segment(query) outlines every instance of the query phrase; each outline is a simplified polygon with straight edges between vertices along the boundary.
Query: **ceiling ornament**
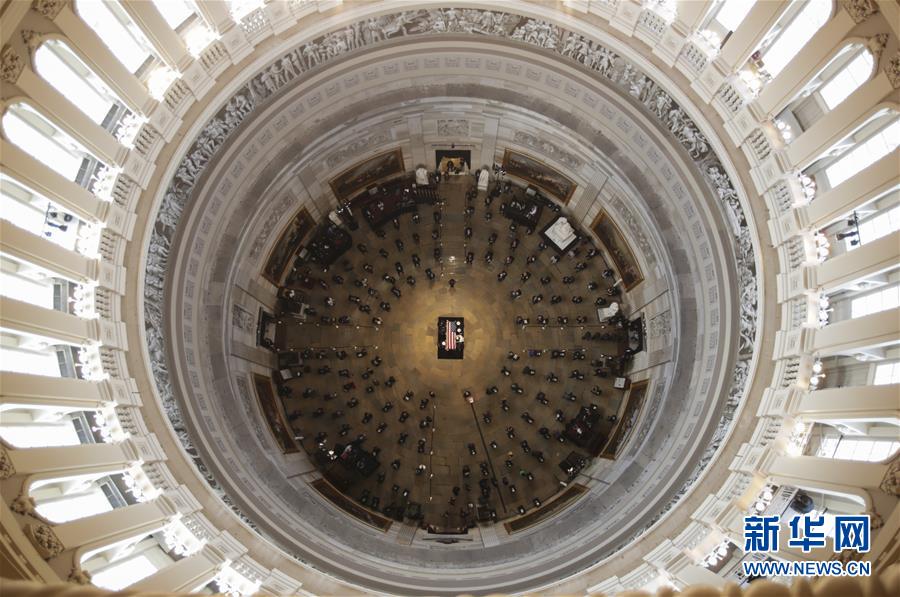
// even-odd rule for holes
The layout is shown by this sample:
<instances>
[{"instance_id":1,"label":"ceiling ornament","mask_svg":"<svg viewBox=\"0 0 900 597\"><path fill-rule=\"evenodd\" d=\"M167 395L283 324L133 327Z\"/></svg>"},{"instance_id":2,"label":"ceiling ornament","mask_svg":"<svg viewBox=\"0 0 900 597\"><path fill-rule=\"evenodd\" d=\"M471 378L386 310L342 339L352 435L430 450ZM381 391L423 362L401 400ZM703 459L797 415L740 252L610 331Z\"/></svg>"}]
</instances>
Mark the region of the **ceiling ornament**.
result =
<instances>
[{"instance_id":1,"label":"ceiling ornament","mask_svg":"<svg viewBox=\"0 0 900 597\"><path fill-rule=\"evenodd\" d=\"M900 52L890 59L885 67L885 73L894 89L900 88Z\"/></svg>"},{"instance_id":2,"label":"ceiling ornament","mask_svg":"<svg viewBox=\"0 0 900 597\"><path fill-rule=\"evenodd\" d=\"M42 523L32 523L25 526L23 530L35 546L39 554L45 559L50 559L58 555L64 551L65 547L60 540L50 525Z\"/></svg>"},{"instance_id":3,"label":"ceiling ornament","mask_svg":"<svg viewBox=\"0 0 900 597\"><path fill-rule=\"evenodd\" d=\"M42 35L35 31L28 29L22 29L20 33L22 39L28 49L32 52L34 52L42 42L44 38Z\"/></svg>"},{"instance_id":4,"label":"ceiling ornament","mask_svg":"<svg viewBox=\"0 0 900 597\"><path fill-rule=\"evenodd\" d=\"M872 53L874 57L874 61L876 65L879 64L885 47L890 36L886 33L879 33L868 39L866 46Z\"/></svg>"},{"instance_id":5,"label":"ceiling ornament","mask_svg":"<svg viewBox=\"0 0 900 597\"><path fill-rule=\"evenodd\" d=\"M24 68L25 63L21 55L7 45L0 54L0 77L4 81L10 84L15 84Z\"/></svg>"},{"instance_id":6,"label":"ceiling ornament","mask_svg":"<svg viewBox=\"0 0 900 597\"><path fill-rule=\"evenodd\" d=\"M0 445L0 480L4 480L10 478L16 474L16 470L8 451L1 443Z\"/></svg>"},{"instance_id":7,"label":"ceiling ornament","mask_svg":"<svg viewBox=\"0 0 900 597\"><path fill-rule=\"evenodd\" d=\"M861 23L879 10L875 0L841 0L841 4L847 12L856 23Z\"/></svg>"},{"instance_id":8,"label":"ceiling ornament","mask_svg":"<svg viewBox=\"0 0 900 597\"><path fill-rule=\"evenodd\" d=\"M340 30L329 32L297 47L256 74L232 96L202 130L184 156L160 203L145 262L144 319L147 348L155 384L167 415L182 444L214 492L257 533L266 536L229 497L202 460L188 432L173 391L165 353L164 320L165 275L172 243L181 214L191 199L196 181L227 138L251 112L269 101L291 81L321 67L337 57L393 38L446 33L464 33L479 37L498 36L553 51L596 73L632 96L669 131L701 170L737 225L733 241L739 276L741 303L741 345L725 408L711 441L692 474L666 506L649 523L613 551L624 548L662 517L690 488L708 464L729 431L749 376L749 360L758 327L756 269L751 233L733 185L707 141L689 115L661 87L624 58L595 41L542 20L495 11L450 8L433 10L419 9L361 20ZM655 395L661 395L662 383Z\"/></svg>"},{"instance_id":9,"label":"ceiling ornament","mask_svg":"<svg viewBox=\"0 0 900 597\"><path fill-rule=\"evenodd\" d=\"M34 0L32 5L35 10L45 17L52 20L55 19L67 3L67 0Z\"/></svg>"}]
</instances>

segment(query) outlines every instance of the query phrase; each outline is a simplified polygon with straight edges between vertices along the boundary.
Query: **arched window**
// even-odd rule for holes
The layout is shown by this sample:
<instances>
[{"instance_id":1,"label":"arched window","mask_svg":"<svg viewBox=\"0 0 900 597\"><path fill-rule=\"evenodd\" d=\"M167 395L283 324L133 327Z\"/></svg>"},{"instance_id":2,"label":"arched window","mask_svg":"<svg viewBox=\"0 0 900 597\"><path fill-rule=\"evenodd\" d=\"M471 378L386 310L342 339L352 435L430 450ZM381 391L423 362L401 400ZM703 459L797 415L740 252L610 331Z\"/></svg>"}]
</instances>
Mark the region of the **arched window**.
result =
<instances>
[{"instance_id":1,"label":"arched window","mask_svg":"<svg viewBox=\"0 0 900 597\"><path fill-rule=\"evenodd\" d=\"M10 255L0 253L0 295L42 308L55 310L87 319L95 319L99 317L96 310L95 291L94 285L80 283L66 279L55 272Z\"/></svg>"},{"instance_id":2,"label":"arched window","mask_svg":"<svg viewBox=\"0 0 900 597\"><path fill-rule=\"evenodd\" d=\"M77 346L49 337L23 333L13 330L0 330L0 371L4 371L52 377L65 377L100 381L110 377L104 371L99 346Z\"/></svg>"},{"instance_id":3,"label":"arched window","mask_svg":"<svg viewBox=\"0 0 900 597\"><path fill-rule=\"evenodd\" d=\"M857 318L891 309L897 309L900 305L900 285L895 285L869 292L861 296L851 299L851 318Z\"/></svg>"},{"instance_id":4,"label":"arched window","mask_svg":"<svg viewBox=\"0 0 900 597\"><path fill-rule=\"evenodd\" d=\"M888 363L880 363L876 365L873 381L873 385L881 385L900 384L900 360Z\"/></svg>"},{"instance_id":5,"label":"arched window","mask_svg":"<svg viewBox=\"0 0 900 597\"><path fill-rule=\"evenodd\" d=\"M102 588L116 591L121 590L150 575L171 565L175 560L164 550L156 536L147 536L93 554L83 559L81 566L91 574L91 583Z\"/></svg>"},{"instance_id":6,"label":"arched window","mask_svg":"<svg viewBox=\"0 0 900 597\"><path fill-rule=\"evenodd\" d=\"M715 22L719 24L727 32L732 32L741 24L746 16L755 4L755 0L725 0L720 6L714 17Z\"/></svg>"},{"instance_id":7,"label":"arched window","mask_svg":"<svg viewBox=\"0 0 900 597\"><path fill-rule=\"evenodd\" d=\"M44 447L78 445L83 442L75 425L75 420L85 421L69 415L56 420L40 420L46 416L46 411L30 410L24 410L3 412L2 424L0 422L0 436L5 441L18 448Z\"/></svg>"},{"instance_id":8,"label":"arched window","mask_svg":"<svg viewBox=\"0 0 900 597\"><path fill-rule=\"evenodd\" d=\"M0 295L47 309L62 308L58 309L66 312L67 306L65 300L68 290L68 282L57 277L51 272L40 267L10 257L4 254L0 254Z\"/></svg>"},{"instance_id":9,"label":"arched window","mask_svg":"<svg viewBox=\"0 0 900 597\"><path fill-rule=\"evenodd\" d=\"M874 66L874 59L871 53L864 48L853 53L845 65L828 80L821 88L819 92L828 109L832 110L840 104L870 77Z\"/></svg>"},{"instance_id":10,"label":"arched window","mask_svg":"<svg viewBox=\"0 0 900 597\"><path fill-rule=\"evenodd\" d=\"M895 115L889 122L880 127L878 131L857 143L854 147L839 157L836 161L825 168L825 175L832 189L893 151L900 145L900 119Z\"/></svg>"},{"instance_id":11,"label":"arched window","mask_svg":"<svg viewBox=\"0 0 900 597\"><path fill-rule=\"evenodd\" d=\"M109 200L112 187L107 179L113 172L94 156L82 145L27 104L19 102L10 106L2 118L2 125L8 139L39 161L55 171L65 178L93 191L100 197Z\"/></svg>"},{"instance_id":12,"label":"arched window","mask_svg":"<svg viewBox=\"0 0 900 597\"><path fill-rule=\"evenodd\" d=\"M152 0L154 5L172 29L177 31L185 22L195 14L195 10L191 3L186 0Z\"/></svg>"},{"instance_id":13,"label":"arched window","mask_svg":"<svg viewBox=\"0 0 900 597\"><path fill-rule=\"evenodd\" d=\"M776 77L788 63L792 61L799 52L829 18L832 11L833 0L794 0L792 5L782 18L774 30L775 34L767 39L760 51L764 71L772 78Z\"/></svg>"},{"instance_id":14,"label":"arched window","mask_svg":"<svg viewBox=\"0 0 900 597\"><path fill-rule=\"evenodd\" d=\"M173 81L179 77L178 73L167 66L156 55L151 45L135 23L117 3L94 0L76 0L76 6L79 16L92 28L126 68L143 79L152 97L160 100Z\"/></svg>"},{"instance_id":15,"label":"arched window","mask_svg":"<svg viewBox=\"0 0 900 597\"><path fill-rule=\"evenodd\" d=\"M156 7L171 28L181 35L190 54L197 57L217 36L207 25L197 11L193 3L189 0L153 0Z\"/></svg>"},{"instance_id":16,"label":"arched window","mask_svg":"<svg viewBox=\"0 0 900 597\"><path fill-rule=\"evenodd\" d=\"M96 33L99 37L130 72L137 73L153 54L151 45L136 25L122 8L117 3L94 0L76 0L76 10L78 14Z\"/></svg>"},{"instance_id":17,"label":"arched window","mask_svg":"<svg viewBox=\"0 0 900 597\"><path fill-rule=\"evenodd\" d=\"M37 513L55 523L61 523L111 511L115 508L126 505L111 476L92 474L40 481L33 484L28 494L35 500Z\"/></svg>"},{"instance_id":18,"label":"arched window","mask_svg":"<svg viewBox=\"0 0 900 597\"><path fill-rule=\"evenodd\" d=\"M113 591L119 591L140 580L153 574L163 567L156 566L147 553L141 553L111 563L92 573L91 582L96 586Z\"/></svg>"},{"instance_id":19,"label":"arched window","mask_svg":"<svg viewBox=\"0 0 900 597\"><path fill-rule=\"evenodd\" d=\"M900 205L894 205L896 206L874 213L859 220L856 225L856 229L858 230L857 243L851 245L848 249L856 248L858 246L874 241L900 229Z\"/></svg>"},{"instance_id":20,"label":"arched window","mask_svg":"<svg viewBox=\"0 0 900 597\"><path fill-rule=\"evenodd\" d=\"M57 344L53 339L40 338L17 334L10 331L2 331L0 335L0 371L38 375L50 377L75 377L74 366L74 359L69 346ZM71 357L72 367L66 371L67 376L63 371L66 352Z\"/></svg>"},{"instance_id":21,"label":"arched window","mask_svg":"<svg viewBox=\"0 0 900 597\"><path fill-rule=\"evenodd\" d=\"M76 181L85 163L90 161L92 157L83 146L62 131L28 105L23 103L18 103L11 106L3 116L2 122L5 133L9 140L68 180Z\"/></svg>"},{"instance_id":22,"label":"arched window","mask_svg":"<svg viewBox=\"0 0 900 597\"><path fill-rule=\"evenodd\" d=\"M69 250L74 250L89 258L97 257L101 226L99 223L89 223L66 211L54 202L15 180L0 174L0 217L20 228L47 239Z\"/></svg>"},{"instance_id":23,"label":"arched window","mask_svg":"<svg viewBox=\"0 0 900 597\"><path fill-rule=\"evenodd\" d=\"M845 436L829 436L822 439L816 456L838 459L873 462L879 462L889 457L900 449L900 442L886 439L849 438Z\"/></svg>"},{"instance_id":24,"label":"arched window","mask_svg":"<svg viewBox=\"0 0 900 597\"><path fill-rule=\"evenodd\" d=\"M713 2L701 25L693 37L695 43L710 59L718 53L725 41L740 24L755 4L756 0L725 0L721 2Z\"/></svg>"},{"instance_id":25,"label":"arched window","mask_svg":"<svg viewBox=\"0 0 900 597\"><path fill-rule=\"evenodd\" d=\"M39 47L35 55L36 70L39 74L96 123L109 131L113 131L126 110L124 103L119 99L93 71L89 69L65 43L58 40L48 40Z\"/></svg>"},{"instance_id":26,"label":"arched window","mask_svg":"<svg viewBox=\"0 0 900 597\"><path fill-rule=\"evenodd\" d=\"M783 131L789 128L791 134L784 136L787 143L814 124L824 115L839 105L872 75L874 63L873 55L863 45L858 43L845 45L806 85L786 106L776 118L776 124Z\"/></svg>"}]
</instances>

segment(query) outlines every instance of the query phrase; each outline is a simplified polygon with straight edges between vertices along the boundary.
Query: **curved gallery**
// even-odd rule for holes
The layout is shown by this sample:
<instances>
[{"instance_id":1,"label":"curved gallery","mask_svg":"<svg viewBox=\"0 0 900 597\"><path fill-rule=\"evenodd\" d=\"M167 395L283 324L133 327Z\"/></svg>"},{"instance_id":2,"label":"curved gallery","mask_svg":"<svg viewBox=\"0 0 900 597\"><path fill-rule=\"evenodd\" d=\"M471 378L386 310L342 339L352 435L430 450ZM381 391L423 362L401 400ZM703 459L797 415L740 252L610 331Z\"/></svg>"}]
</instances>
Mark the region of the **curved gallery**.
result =
<instances>
[{"instance_id":1,"label":"curved gallery","mask_svg":"<svg viewBox=\"0 0 900 597\"><path fill-rule=\"evenodd\" d=\"M628 241L619 242L636 246L627 250L644 263L648 275L655 274L641 290L641 284L630 284L637 292L633 300L644 306L659 301L648 310L658 340L653 362L645 361L635 381L647 381L649 397L642 430L635 435L643 445L630 451L628 459L621 459L613 466L598 463L593 472L599 481L591 481L592 489L552 524L537 525L520 535L501 531L488 536L479 532L474 542L459 542L448 548L442 558L450 576L448 591L475 590L475 585L458 585L465 576L477 577L479 583L504 581L487 581L484 569L507 565L500 577L521 579L522 571L507 564L515 560L521 566L526 565L528 554L534 554L533 542L557 547L554 556L568 571L578 569L616 551L663 514L672 503L672 493L683 493L702 469L726 432L739 396L749 360L739 361L738 386L728 392L735 396L729 407L713 393L713 389L731 383L730 376L716 365L737 349L726 330L737 324L736 301L727 289L737 282L733 258L716 260L710 246L725 246L739 241L746 245L739 252L752 273L752 253L748 253L749 234L743 233L736 240L729 222L739 226L744 220L738 203L713 199L709 176L725 176L711 147L674 101L650 80L636 74L629 62L613 54L607 80L618 83L611 89L606 84L597 84L588 70L573 68L570 63L559 64L559 57L523 55L506 41L497 48L493 44L453 42L457 49L450 55L438 50L443 44L430 38L413 47L408 37L353 59L352 53L337 63L338 73L345 86L352 82L349 97L332 88L333 101L323 106L319 87L323 81L313 78L307 86L303 79L288 86L286 78L274 79L285 83L278 93L266 102L258 101L266 112L256 113L236 133L239 137L230 136L224 150L232 156L221 161L213 160L211 167L221 174L196 174L197 166L190 158L181 163L167 197L172 203L163 205L163 227L156 226L156 235L172 235L176 231L169 224L178 213L176 201L185 196L186 182L199 178L204 190L193 188L189 218L193 221L191 228L179 229L174 235L176 252L186 250L178 248L178 235L193 239L190 248L197 255L181 264L198 264L201 271L180 273L174 279L183 284L185 294L172 303L176 313L205 313L214 303L221 313L255 313L259 306L247 296L253 282L244 280L248 274L257 280L265 266L260 263L256 272L238 264L241 246L247 246L257 262L273 251L267 248L275 241L272 222L292 214L290 194L296 193L296 179L304 180L300 193L308 196L308 213L315 213L322 222L324 211L316 196L325 191L324 184L357 164L350 157L355 153L382 155L389 146L378 146L377 139L403 140L404 135L411 139L406 146L400 146L403 173L411 172L418 165L439 166L437 153L413 147L415 132L405 125L391 129L388 123L403 115L405 109L423 112L419 126L445 130L443 142L434 145L444 150L456 148L456 139L447 139L446 132L457 126L459 146L471 146L474 154L471 169L477 168L479 158L485 164L502 163L507 152L533 158L549 159L547 169L557 177L570 180L573 192L557 192L556 204L566 203L564 215L577 214L585 229L605 221L608 229L620 229L625 225L637 235ZM426 539L410 538L408 548L373 532L373 526L348 525L331 504L323 503L322 491L314 491L313 486L324 487L313 472L316 467L303 458L303 453L289 453L284 458L273 457L272 448L280 452L270 436L261 433L265 425L253 405L253 389L261 376L271 376L272 367L261 369L224 357L231 333L230 344L238 333L228 327L212 325L205 331L183 319L178 327L206 338L204 341L184 342L184 350L191 352L192 346L215 346L226 338L222 351L195 352L193 358L176 356L174 363L200 363L211 357L208 367L197 367L189 386L197 387L205 371L220 380L226 376L233 383L224 394L221 382L214 382L218 391L203 391L205 399L198 403L177 403L185 411L198 413L184 419L176 418L175 424L198 433L203 440L185 446L201 455L198 459L217 487L227 488L230 482L238 483L239 491L223 491L241 514L256 525L269 538L304 560L327 567L326 562L347 552L346 545L365 546L368 554L378 554L378 557L370 556L372 567L361 571L363 557L354 556L351 582L371 582L387 570L403 576L404 590L411 590L414 575L404 565L423 557L434 544ZM429 118L430 114L463 113L481 105L476 110L495 111L504 116L504 130L496 138L491 158L485 159L483 144L474 131L485 126L483 114L469 122L469 118ZM219 224L216 219L219 197L230 196L267 197L281 203L273 210L279 219L263 217L267 210L246 200L246 212L239 208L227 213L228 223ZM660 142L678 160L670 167L661 169L670 189L660 189L660 180L647 180L643 172L652 171L635 164L633 154L636 146L657 169L663 159L650 141ZM439 84L426 72L420 83L409 73L420 68L412 66L411 56L419 55L427 48L430 64L457 65L461 73L451 76L445 71ZM543 69L552 69L546 100L530 94L527 99L509 88L510 78L534 81L535 73L541 78ZM232 116L248 113L246 98L261 93L259 83L252 83L225 107L219 122L227 124ZM214 298L194 292L193 276L224 281L220 295L217 287ZM484 378L471 387L454 387L443 392L444 400L457 395L462 399L463 391L482 392L498 381ZM682 247L683 240L664 234L659 229L691 226L694 231L705 231L690 239L691 247ZM705 346L697 346L697 311L704 313L707 334L718 336L722 344L710 341ZM558 109L560 96L570 97L574 88L591 101L581 104L578 109ZM599 113L618 126L604 126L591 139L577 133L593 123ZM543 495L524 495L511 511L519 515L518 505L534 507L536 497L541 504L556 494L543 488ZM157 307L151 307L148 332L153 346L164 341L153 338L154 332L165 328L154 318ZM399 482L384 480L384 488L392 493L395 485L401 500L415 504L421 503L403 496L407 488ZM427 462L417 459L398 473L400 476L425 465L422 479L430 478ZM422 590L436 590L435 570L422 573ZM221 123L202 133L195 150L215 141L215 130ZM467 484L449 477L459 477L463 464L447 475L450 492ZM680 428L682 456L672 450L670 435ZM431 97L459 97L454 106L432 105ZM481 546L478 568L467 570L471 566L470 546ZM664 127L674 121L679 135L677 138L652 120L662 114ZM315 535L317 548L324 544L333 546L326 559L306 539ZM657 222L636 219L635 213L647 214L657 207ZM295 405L283 413L278 426L290 426L287 420L298 408ZM649 499L636 501L621 498L640 487L641 495ZM540 573L541 580L527 579L533 587L536 582L547 582L560 572ZM582 155L562 150L573 139L584 152ZM609 213L601 217L598 196L609 199ZM311 123L304 116L307 106L316 106L316 119ZM265 502L266 515L261 523L252 512ZM633 459L643 457L656 465L635 468ZM201 411L224 413L228 422L219 422ZM698 309L698 299L717 306L721 300L724 306L711 309ZM327 143L340 149L340 139L347 139L343 150L331 151L318 147ZM575 393L589 395L588 388L566 388L561 394ZM382 396L380 406L393 405L403 395L392 389L397 394L394 401ZM258 171L253 164L266 164L258 180L245 173ZM701 202L684 204L689 187ZM689 290L673 282L679 277L692 280ZM688 396L688 387L706 387L707 392ZM628 98L632 86L640 86L643 91L633 94L644 103ZM691 256L670 262L664 255L677 253ZM727 325L720 325L720 307L732 310L730 316L721 318ZM377 434L377 427L388 422L377 420L371 422L370 434ZM748 331L749 343L742 348L748 357L752 345L752 327ZM407 512L415 517L407 521L407 527L417 525L415 506ZM201 257L208 250L226 250L216 257ZM671 464L682 464L680 475L671 475ZM651 387L650 369L657 368L656 385ZM478 64L485 72L478 73L477 80L469 71ZM216 270L203 274L203 264L216 264ZM400 84L391 84L384 75L396 74ZM325 411L324 405L309 409L310 416ZM505 475L488 475L500 487ZM228 307L236 295L246 304ZM427 394L428 388L409 388L414 394ZM704 298L696 297L696 288L707 288ZM324 430L312 426L313 441ZM663 399L682 407L663 408ZM245 372L243 375L224 375L229 369ZM313 177L304 173L315 170L318 182L308 182ZM258 81L273 80L264 70ZM466 250L452 256L464 262ZM354 438L362 431L348 424ZM411 533L393 524L394 533ZM505 135L509 138L509 147L499 145ZM416 164L412 156L417 152L424 158ZM218 462L227 461L229 470L220 469ZM394 457L383 461L386 468L396 460ZM249 147L242 154L230 148ZM548 146L540 137L552 135ZM678 367L672 358L680 358L684 366ZM261 448L255 457L249 457L255 447ZM497 461L497 467L506 467L505 459ZM496 508L487 508L489 521ZM726 211L737 210L737 216L727 216ZM339 346L324 340L320 346ZM182 345L183 332L174 337ZM319 77L331 76L329 71L321 71ZM332 437L341 433L340 427L332 431ZM203 181L216 181L217 189ZM605 515L595 517L598 506ZM548 485L559 481L550 475ZM276 68L282 69L283 61L276 61ZM701 271L696 263L708 263ZM386 521L376 526L391 528ZM228 455L239 449L240 457ZM678 308L672 308L666 303L671 300ZM396 374L397 385L405 382ZM228 404L243 404L240 410ZM374 135L371 130L388 129ZM461 127L468 127L468 133L461 133ZM210 245L205 245L203 238L210 238ZM549 350L554 347L542 344L540 347ZM254 422L248 427L248 413ZM465 280L456 291L461 294ZM224 241L217 247L214 238ZM330 418L337 409L328 409ZM537 425L535 433L547 425ZM676 201L664 198L670 193ZM202 220L190 214L203 214ZM337 366L331 367L335 373L341 370ZM365 489L359 489L358 501ZM373 497L373 487L366 496ZM355 326L361 321L350 319ZM465 231L457 229L456 237ZM421 456L432 456L427 450Z\"/></svg>"},{"instance_id":2,"label":"curved gallery","mask_svg":"<svg viewBox=\"0 0 900 597\"><path fill-rule=\"evenodd\" d=\"M22 30L4 40L3 188L3 374L0 477L9 500L3 523L24 576L148 590L298 593L606 592L729 581L741 582L740 520L745 512L775 512L786 525L794 504L832 513L872 514L874 567L889 561L896 529L895 376L897 321L886 308L896 290L896 169L897 41L889 25L897 10L871 2L689 3L573 2L558 6L510 1L504 13L466 2L412 9L393 3L286 2L92 3L20 3L3 15ZM576 239L556 254L547 225L559 216L558 240ZM100 472L67 496L74 470ZM463 172L424 180L452 163ZM76 467L60 471L59 452Z\"/></svg>"}]
</instances>

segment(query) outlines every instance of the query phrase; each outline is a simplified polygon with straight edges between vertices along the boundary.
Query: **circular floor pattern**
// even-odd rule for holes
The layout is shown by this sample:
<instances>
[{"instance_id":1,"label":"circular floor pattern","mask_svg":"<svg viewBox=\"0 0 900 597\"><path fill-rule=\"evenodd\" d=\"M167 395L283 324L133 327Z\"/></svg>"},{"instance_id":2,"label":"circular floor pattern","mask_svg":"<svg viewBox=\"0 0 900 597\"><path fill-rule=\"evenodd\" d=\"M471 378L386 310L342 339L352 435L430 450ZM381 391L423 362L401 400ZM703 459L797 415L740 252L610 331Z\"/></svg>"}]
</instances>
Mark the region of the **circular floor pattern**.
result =
<instances>
[{"instance_id":1,"label":"circular floor pattern","mask_svg":"<svg viewBox=\"0 0 900 597\"><path fill-rule=\"evenodd\" d=\"M552 501L571 480L559 464L571 454L589 455L566 437L565 428L586 407L595 418L598 436L609 437L625 392L612 384L627 359L627 319L600 324L596 305L616 300L613 275L589 240L578 244L574 255L560 255L542 243L539 231L556 214L546 208L534 233L515 225L499 212L506 195L490 199L488 192L470 193L472 178L456 177L439 185L440 202L401 216L377 233L364 222L352 234L354 246L329 268L301 267L294 277L307 276L307 284L286 283L314 312L303 320L280 312L276 343L279 350L295 352L303 359L302 376L278 385L293 433L332 487L370 511L395 520L411 519L421 526L444 531L461 530L486 517L497 521L519 517ZM437 359L437 321L442 315L465 318L464 359ZM375 455L366 472L357 470L340 455L355 456L357 450ZM434 280L424 274L430 267Z\"/></svg>"}]
</instances>

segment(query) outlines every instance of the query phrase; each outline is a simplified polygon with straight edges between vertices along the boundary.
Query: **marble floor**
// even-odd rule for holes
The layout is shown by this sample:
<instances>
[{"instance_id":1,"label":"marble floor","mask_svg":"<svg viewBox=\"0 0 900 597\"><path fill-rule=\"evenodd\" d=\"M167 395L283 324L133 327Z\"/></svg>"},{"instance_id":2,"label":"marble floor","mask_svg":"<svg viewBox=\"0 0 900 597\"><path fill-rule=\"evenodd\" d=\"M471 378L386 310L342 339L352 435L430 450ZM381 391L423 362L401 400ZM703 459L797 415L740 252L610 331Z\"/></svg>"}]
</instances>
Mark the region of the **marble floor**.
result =
<instances>
[{"instance_id":1,"label":"marble floor","mask_svg":"<svg viewBox=\"0 0 900 597\"><path fill-rule=\"evenodd\" d=\"M313 351L304 376L286 382L291 394L283 399L286 412L305 449L313 456L323 444L328 450L364 435L363 450L379 449L379 468L367 478L334 462L322 466L325 476L349 496L373 510L393 515L416 503L423 514L421 523L448 530L474 523L476 505L504 520L532 510L560 492L567 477L558 465L571 451L585 451L556 438L582 406L596 405L603 419L603 432L613 425L606 418L618 411L624 391L613 388L614 375L596 377L592 361L620 355L625 347L623 331L598 323L595 298L605 297L613 279L602 276L607 268L600 255L587 259L588 244L580 245L577 257L565 255L555 264L551 247L541 250L539 231L529 235L523 226L510 231L510 221L498 212L503 196L486 205L484 191L467 203L466 193L474 182L472 177L457 177L440 185L441 204L420 206L418 222L408 213L384 227L385 237L380 239L365 222L353 234L353 242L366 245L349 250L327 272L311 271L309 275L322 281L311 289L299 289L318 313L304 320L283 316L276 341L282 349ZM461 360L438 360L436 346L438 316L465 317L465 357ZM320 318L350 316L350 325L325 324ZM607 339L583 339L585 332L609 335ZM546 208L538 230L555 214ZM536 325L539 314L549 318L551 325ZM442 261L435 261L434 247L441 247ZM565 350L565 357L552 358L552 350ZM468 251L475 255L471 266L464 261ZM426 278L425 268L433 269L435 281ZM558 316L568 316L568 325L558 325ZM487 264L484 254L493 249L493 261ZM574 369L585 375L583 381L571 376ZM386 273L397 279L394 285L382 278ZM517 324L516 317L528 318L528 325ZM352 294L360 298L360 305L347 300ZM506 270L507 278L498 282L498 273ZM492 247L488 239L493 232L498 236ZM571 300L577 294L584 298L578 305ZM540 303L531 301L536 294L544 295ZM400 290L400 298L390 292L394 286ZM551 295L563 297L551 305ZM582 349L584 360L573 358ZM587 266L576 272L579 261ZM537 398L543 392L547 405ZM371 312L359 310L366 303ZM522 296L510 296L518 288Z\"/></svg>"}]
</instances>

